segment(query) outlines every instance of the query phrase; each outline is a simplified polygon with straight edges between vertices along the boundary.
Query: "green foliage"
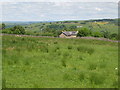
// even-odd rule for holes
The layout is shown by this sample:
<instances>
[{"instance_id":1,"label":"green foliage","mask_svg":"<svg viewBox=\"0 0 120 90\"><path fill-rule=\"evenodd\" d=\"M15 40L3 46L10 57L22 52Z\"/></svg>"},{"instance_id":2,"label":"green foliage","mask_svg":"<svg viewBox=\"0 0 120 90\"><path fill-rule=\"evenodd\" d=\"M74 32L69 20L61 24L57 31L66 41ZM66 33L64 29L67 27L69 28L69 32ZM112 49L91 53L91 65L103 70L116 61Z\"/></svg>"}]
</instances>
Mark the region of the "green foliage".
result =
<instances>
[{"instance_id":1,"label":"green foliage","mask_svg":"<svg viewBox=\"0 0 120 90\"><path fill-rule=\"evenodd\" d=\"M91 31L89 29L85 28L81 28L78 32L77 36L83 37L88 36L92 35L91 34Z\"/></svg>"},{"instance_id":2,"label":"green foliage","mask_svg":"<svg viewBox=\"0 0 120 90\"><path fill-rule=\"evenodd\" d=\"M2 31L2 33L15 34L25 34L25 30L22 26L18 25L19 26L15 26L11 28L7 28Z\"/></svg>"},{"instance_id":3,"label":"green foliage","mask_svg":"<svg viewBox=\"0 0 120 90\"><path fill-rule=\"evenodd\" d=\"M101 31L103 34L104 38L110 38L110 32L108 31Z\"/></svg>"},{"instance_id":4,"label":"green foliage","mask_svg":"<svg viewBox=\"0 0 120 90\"><path fill-rule=\"evenodd\" d=\"M5 29L6 26L5 23L2 23L2 29Z\"/></svg>"},{"instance_id":5,"label":"green foliage","mask_svg":"<svg viewBox=\"0 0 120 90\"><path fill-rule=\"evenodd\" d=\"M120 20L116 19L100 19L96 20L91 20L75 21L65 21L49 22L33 23L25 25L27 24L25 23L5 23L6 28L0 32L4 33L13 34L13 33L18 34L23 34L23 33L28 35L45 36L51 36L58 37L61 33L63 31L79 31L78 36L83 37L88 36L99 37L110 38L108 39L118 40L119 36L118 38L118 21ZM19 28L12 31L11 29L15 26L17 25L23 25L23 26L25 29L25 33L20 31ZM2 24L1 25L2 27ZM82 27L79 27L80 26Z\"/></svg>"},{"instance_id":6,"label":"green foliage","mask_svg":"<svg viewBox=\"0 0 120 90\"><path fill-rule=\"evenodd\" d=\"M73 30L73 32L76 28L77 30L77 26L73 25L69 27L69 30Z\"/></svg>"},{"instance_id":7,"label":"green foliage","mask_svg":"<svg viewBox=\"0 0 120 90\"><path fill-rule=\"evenodd\" d=\"M96 37L102 37L103 36L102 33L98 32L93 32L93 36Z\"/></svg>"},{"instance_id":8,"label":"green foliage","mask_svg":"<svg viewBox=\"0 0 120 90\"><path fill-rule=\"evenodd\" d=\"M16 27L15 25L12 29L11 27L11 31L14 33L12 34L25 34L25 30L22 26L18 25Z\"/></svg>"},{"instance_id":9,"label":"green foliage","mask_svg":"<svg viewBox=\"0 0 120 90\"><path fill-rule=\"evenodd\" d=\"M110 35L110 39L113 39L118 40L118 34L114 33Z\"/></svg>"}]
</instances>

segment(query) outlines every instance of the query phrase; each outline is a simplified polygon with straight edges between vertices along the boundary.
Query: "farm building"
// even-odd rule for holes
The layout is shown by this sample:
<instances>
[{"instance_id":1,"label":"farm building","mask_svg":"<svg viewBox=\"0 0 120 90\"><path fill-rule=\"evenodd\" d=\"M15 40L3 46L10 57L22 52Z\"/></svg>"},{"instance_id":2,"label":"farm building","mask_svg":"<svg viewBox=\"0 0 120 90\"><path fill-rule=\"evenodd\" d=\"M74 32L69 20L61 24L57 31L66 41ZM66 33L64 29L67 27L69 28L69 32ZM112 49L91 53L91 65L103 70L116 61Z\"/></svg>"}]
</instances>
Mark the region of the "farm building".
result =
<instances>
[{"instance_id":1,"label":"farm building","mask_svg":"<svg viewBox=\"0 0 120 90\"><path fill-rule=\"evenodd\" d=\"M77 36L78 31L64 31L58 36L63 38L65 37L66 38L73 38Z\"/></svg>"}]
</instances>

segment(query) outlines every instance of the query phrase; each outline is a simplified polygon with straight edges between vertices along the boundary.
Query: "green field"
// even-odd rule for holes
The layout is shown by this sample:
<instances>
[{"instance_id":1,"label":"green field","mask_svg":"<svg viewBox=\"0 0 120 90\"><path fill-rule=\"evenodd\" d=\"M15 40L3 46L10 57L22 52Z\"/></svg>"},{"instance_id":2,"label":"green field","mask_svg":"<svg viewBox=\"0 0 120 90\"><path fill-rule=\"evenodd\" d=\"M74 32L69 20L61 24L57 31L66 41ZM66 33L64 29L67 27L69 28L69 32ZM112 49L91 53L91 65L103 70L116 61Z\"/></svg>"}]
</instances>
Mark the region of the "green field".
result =
<instances>
[{"instance_id":1,"label":"green field","mask_svg":"<svg viewBox=\"0 0 120 90\"><path fill-rule=\"evenodd\" d=\"M118 87L118 69L117 71L118 65L118 43L114 42L102 41L96 40L76 39L54 38L49 38L27 37L7 36L3 36L2 39L3 48L2 49L3 77L3 87L6 88L113 88Z\"/></svg>"},{"instance_id":2,"label":"green field","mask_svg":"<svg viewBox=\"0 0 120 90\"><path fill-rule=\"evenodd\" d=\"M49 25L65 25L68 30L70 26L83 26L81 27L76 28L78 29L83 28L87 28L94 32L109 31L112 35L114 33L118 34L118 19L104 19L106 20L102 19L100 20L90 20L78 21L80 20L76 21L63 21L53 22L39 23L33 23L28 25L24 25L24 26L26 30L26 32L30 32L34 34L37 33L42 33L41 29L47 29L45 28Z\"/></svg>"}]
</instances>

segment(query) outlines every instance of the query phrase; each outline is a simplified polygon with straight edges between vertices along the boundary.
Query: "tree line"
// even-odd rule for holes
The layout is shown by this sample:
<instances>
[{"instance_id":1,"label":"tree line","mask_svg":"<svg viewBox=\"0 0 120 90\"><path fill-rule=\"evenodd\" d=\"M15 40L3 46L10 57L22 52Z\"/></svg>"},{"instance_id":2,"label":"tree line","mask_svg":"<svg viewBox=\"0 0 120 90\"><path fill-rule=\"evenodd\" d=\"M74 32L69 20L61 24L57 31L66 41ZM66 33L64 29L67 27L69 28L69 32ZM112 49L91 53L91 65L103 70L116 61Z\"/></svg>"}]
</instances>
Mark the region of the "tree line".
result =
<instances>
[{"instance_id":1,"label":"tree line","mask_svg":"<svg viewBox=\"0 0 120 90\"><path fill-rule=\"evenodd\" d=\"M78 31L77 37L84 37L88 36L97 37L102 37L112 39L118 40L118 34L114 33L111 34L110 32L106 30L101 31L97 32L99 31L93 31L88 28L78 28L74 25L72 25L68 27L66 27L66 26L62 24L63 25L52 24L51 25L47 25L46 28L44 28L43 32L41 34L37 33L36 32L37 37L38 35L47 36L52 36L57 37L61 34L63 30L68 31ZM15 34L27 34L24 27L19 25L15 26L11 28L6 28L6 26L3 22L2 25L2 33Z\"/></svg>"}]
</instances>

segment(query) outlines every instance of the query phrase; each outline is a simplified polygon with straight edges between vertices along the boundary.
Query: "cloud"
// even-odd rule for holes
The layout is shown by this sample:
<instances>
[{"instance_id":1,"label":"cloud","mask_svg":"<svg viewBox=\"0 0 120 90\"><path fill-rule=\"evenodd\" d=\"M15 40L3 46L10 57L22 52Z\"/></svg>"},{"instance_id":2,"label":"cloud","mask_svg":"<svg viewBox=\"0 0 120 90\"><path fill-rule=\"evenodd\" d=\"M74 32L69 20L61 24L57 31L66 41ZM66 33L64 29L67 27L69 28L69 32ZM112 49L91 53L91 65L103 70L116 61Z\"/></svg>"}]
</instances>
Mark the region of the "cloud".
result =
<instances>
[{"instance_id":1,"label":"cloud","mask_svg":"<svg viewBox=\"0 0 120 90\"><path fill-rule=\"evenodd\" d=\"M95 8L96 11L102 11L102 9L100 8Z\"/></svg>"},{"instance_id":2,"label":"cloud","mask_svg":"<svg viewBox=\"0 0 120 90\"><path fill-rule=\"evenodd\" d=\"M27 21L25 20L34 21L36 20L39 21L46 20L44 21L55 20L74 20L86 19L95 18L103 18L108 17L108 16L112 18L116 18L118 12L117 9L117 3L95 3L77 2L24 2L14 3L10 2L12 3L5 3L2 5L3 9L3 14L2 12L3 20L6 21L10 20L14 21L18 21L22 20Z\"/></svg>"}]
</instances>

